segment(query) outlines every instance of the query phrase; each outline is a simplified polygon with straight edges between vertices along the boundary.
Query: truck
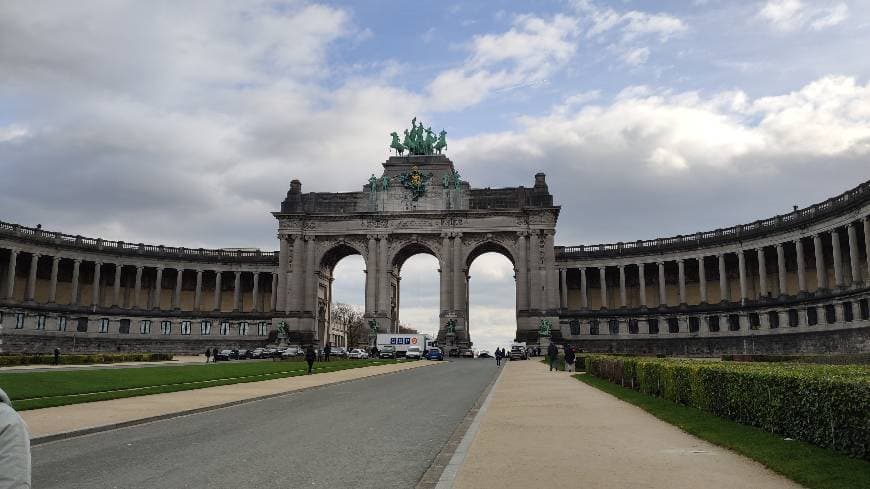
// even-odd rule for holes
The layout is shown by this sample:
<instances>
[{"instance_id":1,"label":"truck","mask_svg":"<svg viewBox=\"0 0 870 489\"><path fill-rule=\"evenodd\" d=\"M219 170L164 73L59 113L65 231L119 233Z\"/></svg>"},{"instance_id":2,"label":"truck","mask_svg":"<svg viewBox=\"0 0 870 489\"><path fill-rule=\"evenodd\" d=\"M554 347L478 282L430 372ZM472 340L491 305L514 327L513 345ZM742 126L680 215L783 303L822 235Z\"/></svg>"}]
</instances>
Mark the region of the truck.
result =
<instances>
[{"instance_id":1,"label":"truck","mask_svg":"<svg viewBox=\"0 0 870 489\"><path fill-rule=\"evenodd\" d=\"M419 347L421 351L426 351L428 346L427 335L421 334L391 334L379 333L377 336L377 346L379 350L386 345L394 346L396 350L396 356L400 358L404 356L409 347L414 346Z\"/></svg>"}]
</instances>

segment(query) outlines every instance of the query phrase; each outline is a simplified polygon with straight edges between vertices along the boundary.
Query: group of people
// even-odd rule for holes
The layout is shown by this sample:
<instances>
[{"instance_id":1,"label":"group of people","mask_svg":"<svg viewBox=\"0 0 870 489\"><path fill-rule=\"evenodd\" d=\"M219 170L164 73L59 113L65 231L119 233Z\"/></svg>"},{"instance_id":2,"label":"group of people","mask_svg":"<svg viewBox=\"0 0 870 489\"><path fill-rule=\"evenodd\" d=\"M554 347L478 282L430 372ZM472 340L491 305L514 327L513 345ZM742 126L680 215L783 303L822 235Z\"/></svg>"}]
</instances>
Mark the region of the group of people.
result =
<instances>
[{"instance_id":1,"label":"group of people","mask_svg":"<svg viewBox=\"0 0 870 489\"><path fill-rule=\"evenodd\" d=\"M502 348L496 348L494 355L496 360L497 366L500 366L502 359L506 357L507 356L507 352Z\"/></svg>"},{"instance_id":2,"label":"group of people","mask_svg":"<svg viewBox=\"0 0 870 489\"><path fill-rule=\"evenodd\" d=\"M570 372L575 372L576 352L575 347L568 345L563 345L565 365L565 371ZM557 345L554 343L550 343L547 350L547 355L550 371L556 370L558 371L556 364L558 360L559 353Z\"/></svg>"}]
</instances>

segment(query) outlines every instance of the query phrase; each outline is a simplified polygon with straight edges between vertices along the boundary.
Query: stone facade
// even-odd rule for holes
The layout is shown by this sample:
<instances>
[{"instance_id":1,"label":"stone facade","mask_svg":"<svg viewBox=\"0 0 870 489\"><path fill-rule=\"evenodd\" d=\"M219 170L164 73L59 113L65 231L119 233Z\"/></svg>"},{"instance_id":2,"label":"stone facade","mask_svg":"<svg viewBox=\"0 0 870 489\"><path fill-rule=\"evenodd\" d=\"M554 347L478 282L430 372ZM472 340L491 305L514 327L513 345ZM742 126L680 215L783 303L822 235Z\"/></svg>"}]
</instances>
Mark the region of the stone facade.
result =
<instances>
[{"instance_id":1,"label":"stone facade","mask_svg":"<svg viewBox=\"0 0 870 489\"><path fill-rule=\"evenodd\" d=\"M61 346L81 351L132 350L192 352L206 348L263 345L282 322L291 332L291 341L346 344L345 332L331 324L333 268L344 256L361 255L366 263L365 319L380 332L396 331L399 321L401 267L408 258L421 252L437 257L440 269L440 343L465 347L473 342L473 325L468 324L468 268L482 252L499 252L515 266L517 339L536 343L541 322L550 322L554 341L575 343L591 351L691 354L773 352L870 351L866 338L870 322L870 181L807 209L726 229L645 241L564 247L554 243L558 209L542 174L536 174L532 187L476 188L459 178L452 161L442 155L393 157L356 193L302 193L301 183L294 180L279 210L273 213L278 223L279 251L195 249L106 241L0 222L0 352L35 351ZM404 184L416 170L423 184L416 193Z\"/></svg>"}]
</instances>

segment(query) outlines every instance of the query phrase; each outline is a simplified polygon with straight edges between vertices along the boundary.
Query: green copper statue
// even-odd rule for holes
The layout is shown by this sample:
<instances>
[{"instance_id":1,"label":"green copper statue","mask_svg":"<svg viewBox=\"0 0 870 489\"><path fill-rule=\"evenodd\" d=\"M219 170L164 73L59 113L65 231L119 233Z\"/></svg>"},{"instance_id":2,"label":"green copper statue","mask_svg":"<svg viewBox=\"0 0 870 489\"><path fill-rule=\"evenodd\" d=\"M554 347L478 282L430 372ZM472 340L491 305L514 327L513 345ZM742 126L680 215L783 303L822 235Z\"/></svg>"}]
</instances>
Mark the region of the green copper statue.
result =
<instances>
[{"instance_id":1,"label":"green copper statue","mask_svg":"<svg viewBox=\"0 0 870 489\"><path fill-rule=\"evenodd\" d=\"M460 173L454 169L453 172L452 178L454 185L455 190L460 190L461 186L461 184Z\"/></svg>"},{"instance_id":2,"label":"green copper statue","mask_svg":"<svg viewBox=\"0 0 870 489\"><path fill-rule=\"evenodd\" d=\"M405 150L404 146L399 140L398 134L395 131L389 134L392 138L390 148L395 149L398 155L402 156Z\"/></svg>"},{"instance_id":3,"label":"green copper statue","mask_svg":"<svg viewBox=\"0 0 870 489\"><path fill-rule=\"evenodd\" d=\"M381 190L384 191L388 191L390 187L390 179L388 176L384 175L381 179Z\"/></svg>"},{"instance_id":4,"label":"green copper statue","mask_svg":"<svg viewBox=\"0 0 870 489\"><path fill-rule=\"evenodd\" d=\"M374 194L377 190L377 186L378 180L377 178L373 173L369 179L368 179L370 187L370 192Z\"/></svg>"},{"instance_id":5,"label":"green copper statue","mask_svg":"<svg viewBox=\"0 0 870 489\"><path fill-rule=\"evenodd\" d=\"M392 138L390 149L395 149L397 154L402 157L407 150L408 155L426 155L441 154L443 150L447 147L446 138L446 131L442 130L437 138L431 127L424 127L423 123L417 123L417 118L413 117L411 128L404 130L404 138L400 143L398 132L389 133Z\"/></svg>"}]
</instances>

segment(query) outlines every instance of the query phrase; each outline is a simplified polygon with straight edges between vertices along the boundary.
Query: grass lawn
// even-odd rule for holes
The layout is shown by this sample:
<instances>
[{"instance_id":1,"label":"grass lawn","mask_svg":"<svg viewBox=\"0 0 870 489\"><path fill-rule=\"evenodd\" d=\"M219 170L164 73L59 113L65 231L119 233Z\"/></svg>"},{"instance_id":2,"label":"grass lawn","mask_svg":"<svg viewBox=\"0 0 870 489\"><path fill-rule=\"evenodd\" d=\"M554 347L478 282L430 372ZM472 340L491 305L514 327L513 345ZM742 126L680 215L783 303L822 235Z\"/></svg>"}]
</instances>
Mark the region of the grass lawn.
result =
<instances>
[{"instance_id":1,"label":"grass lawn","mask_svg":"<svg viewBox=\"0 0 870 489\"><path fill-rule=\"evenodd\" d=\"M646 395L590 375L574 375L577 379L627 402L631 403L697 437L732 450L754 460L783 475L811 489L850 489L870 487L870 462L850 457L800 441L788 441L777 435L752 427L747 426L689 407L680 405L667 400Z\"/></svg>"},{"instance_id":2,"label":"grass lawn","mask_svg":"<svg viewBox=\"0 0 870 489\"><path fill-rule=\"evenodd\" d=\"M252 382L307 374L307 365L302 361L234 361L214 364L138 368L125 368L0 374L0 386L10 397L18 411L48 407L195 389L238 383ZM374 360L345 360L315 363L315 373L320 373L367 366L394 363L394 360Z\"/></svg>"}]
</instances>

